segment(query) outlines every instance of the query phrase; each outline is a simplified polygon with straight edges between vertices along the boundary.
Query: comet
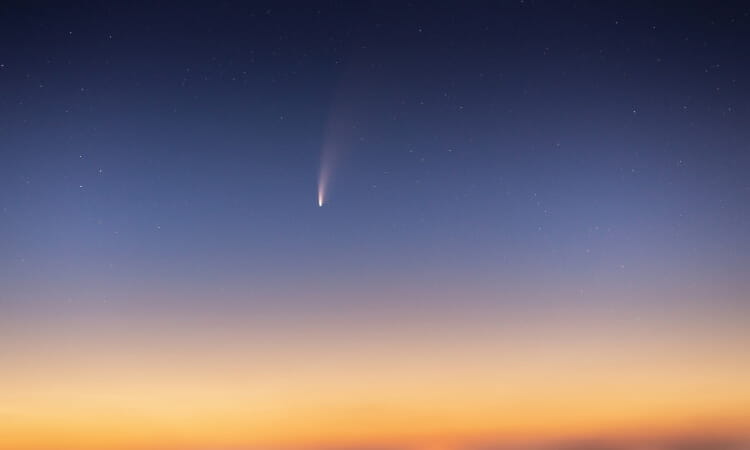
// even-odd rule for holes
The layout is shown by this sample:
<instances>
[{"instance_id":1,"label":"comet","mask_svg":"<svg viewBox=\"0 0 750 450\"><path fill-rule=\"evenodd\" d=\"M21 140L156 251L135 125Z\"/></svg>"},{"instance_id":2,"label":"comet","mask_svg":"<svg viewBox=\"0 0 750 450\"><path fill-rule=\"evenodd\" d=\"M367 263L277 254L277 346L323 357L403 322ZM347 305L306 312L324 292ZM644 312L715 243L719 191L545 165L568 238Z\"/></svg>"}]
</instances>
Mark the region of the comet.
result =
<instances>
[{"instance_id":1,"label":"comet","mask_svg":"<svg viewBox=\"0 0 750 450\"><path fill-rule=\"evenodd\" d=\"M342 158L342 149L350 150L351 142L350 136L353 125L347 121L350 120L347 115L337 114L332 114L329 120L324 140L321 151L320 166L318 175L317 198L318 207L321 207L328 203L331 187L335 172L339 166Z\"/></svg>"},{"instance_id":2,"label":"comet","mask_svg":"<svg viewBox=\"0 0 750 450\"><path fill-rule=\"evenodd\" d=\"M318 184L317 197L318 207L322 207L326 203L329 184L334 160L334 156L330 146L324 145L321 156L321 163L318 178Z\"/></svg>"},{"instance_id":3,"label":"comet","mask_svg":"<svg viewBox=\"0 0 750 450\"><path fill-rule=\"evenodd\" d=\"M334 97L325 125L321 150L320 164L317 187L317 206L322 207L328 203L335 173L339 168L346 156L356 145L356 137L362 134L361 124L365 121L360 117L364 102L362 93L371 92L365 87L361 87L356 77L352 78L350 73L347 81L342 81Z\"/></svg>"}]
</instances>

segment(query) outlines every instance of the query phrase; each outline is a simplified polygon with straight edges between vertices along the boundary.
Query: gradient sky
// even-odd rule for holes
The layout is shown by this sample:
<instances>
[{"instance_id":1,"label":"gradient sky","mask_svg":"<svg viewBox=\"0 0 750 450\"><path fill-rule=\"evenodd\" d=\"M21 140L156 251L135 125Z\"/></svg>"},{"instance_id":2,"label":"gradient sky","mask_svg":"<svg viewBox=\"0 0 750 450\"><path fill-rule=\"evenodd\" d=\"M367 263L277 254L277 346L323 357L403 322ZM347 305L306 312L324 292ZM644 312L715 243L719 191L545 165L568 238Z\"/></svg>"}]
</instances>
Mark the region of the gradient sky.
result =
<instances>
[{"instance_id":1,"label":"gradient sky","mask_svg":"<svg viewBox=\"0 0 750 450\"><path fill-rule=\"evenodd\" d=\"M521 2L93 2L83 5L14 1L0 6L0 372L0 450L412 449L425 450L487 450L522 444L589 449L648 442L676 449L726 448L750 435L750 62L750 6L745 2ZM325 184L325 205L318 207L319 184Z\"/></svg>"}]
</instances>

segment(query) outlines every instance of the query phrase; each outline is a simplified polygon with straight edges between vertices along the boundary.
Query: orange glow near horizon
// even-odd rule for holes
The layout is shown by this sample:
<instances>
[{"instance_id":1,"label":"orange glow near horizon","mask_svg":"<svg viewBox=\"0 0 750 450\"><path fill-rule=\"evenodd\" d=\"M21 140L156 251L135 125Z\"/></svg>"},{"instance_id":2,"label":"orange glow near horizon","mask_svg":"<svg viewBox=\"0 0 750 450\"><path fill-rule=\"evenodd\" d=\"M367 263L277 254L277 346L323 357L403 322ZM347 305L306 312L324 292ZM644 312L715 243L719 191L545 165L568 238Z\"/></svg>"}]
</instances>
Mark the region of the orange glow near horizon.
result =
<instances>
[{"instance_id":1,"label":"orange glow near horizon","mask_svg":"<svg viewBox=\"0 0 750 450\"><path fill-rule=\"evenodd\" d=\"M688 314L665 333L661 318L620 325L594 313L568 320L562 315L533 323L518 315L511 321L501 315L439 317L413 322L405 312L394 311L365 319L331 313L307 324L274 319L206 318L115 320L87 317L35 330L15 329L0 345L6 363L0 378L0 450L247 448L303 448L377 446L409 448L470 446L477 442L570 439L592 436L632 436L692 432L738 436L750 427L750 363L745 356L741 329L707 330L698 314Z\"/></svg>"}]
</instances>

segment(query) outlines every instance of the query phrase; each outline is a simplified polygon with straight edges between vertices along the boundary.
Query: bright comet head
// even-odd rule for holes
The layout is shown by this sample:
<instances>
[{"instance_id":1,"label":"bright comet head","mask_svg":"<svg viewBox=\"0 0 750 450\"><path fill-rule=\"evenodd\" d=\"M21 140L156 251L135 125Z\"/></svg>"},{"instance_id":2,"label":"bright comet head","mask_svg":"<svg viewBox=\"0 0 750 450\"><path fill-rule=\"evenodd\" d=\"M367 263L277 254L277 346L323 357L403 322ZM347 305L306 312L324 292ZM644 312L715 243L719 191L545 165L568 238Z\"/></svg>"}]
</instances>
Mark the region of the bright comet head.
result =
<instances>
[{"instance_id":1,"label":"bright comet head","mask_svg":"<svg viewBox=\"0 0 750 450\"><path fill-rule=\"evenodd\" d=\"M325 201L328 171L323 166L319 176L318 185L318 189L317 196L318 206L322 207Z\"/></svg>"}]
</instances>

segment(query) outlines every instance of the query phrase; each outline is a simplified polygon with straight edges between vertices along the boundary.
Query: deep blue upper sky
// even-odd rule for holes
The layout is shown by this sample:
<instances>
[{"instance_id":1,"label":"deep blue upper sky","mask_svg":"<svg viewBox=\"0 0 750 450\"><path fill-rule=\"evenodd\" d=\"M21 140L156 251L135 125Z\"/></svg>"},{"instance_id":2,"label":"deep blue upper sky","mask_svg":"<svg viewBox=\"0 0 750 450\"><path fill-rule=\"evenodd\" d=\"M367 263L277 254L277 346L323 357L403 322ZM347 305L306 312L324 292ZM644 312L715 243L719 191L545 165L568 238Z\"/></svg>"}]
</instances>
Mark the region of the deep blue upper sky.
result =
<instances>
[{"instance_id":1,"label":"deep blue upper sky","mask_svg":"<svg viewBox=\"0 0 750 450\"><path fill-rule=\"evenodd\" d=\"M407 280L473 284L509 280L561 279L581 288L594 280L677 283L686 278L709 276L740 291L749 262L750 189L748 29L748 5L514 1L476 2L459 7L438 2L329 2L325 4L204 2L95 3L82 6L6 4L0 12L0 155L0 282L3 301L12 304L27 298L97 296L156 283L188 290L202 286L275 286L316 281L372 285ZM340 145L340 161L332 177L328 204L318 209L315 195L322 148L328 138Z\"/></svg>"}]
</instances>

